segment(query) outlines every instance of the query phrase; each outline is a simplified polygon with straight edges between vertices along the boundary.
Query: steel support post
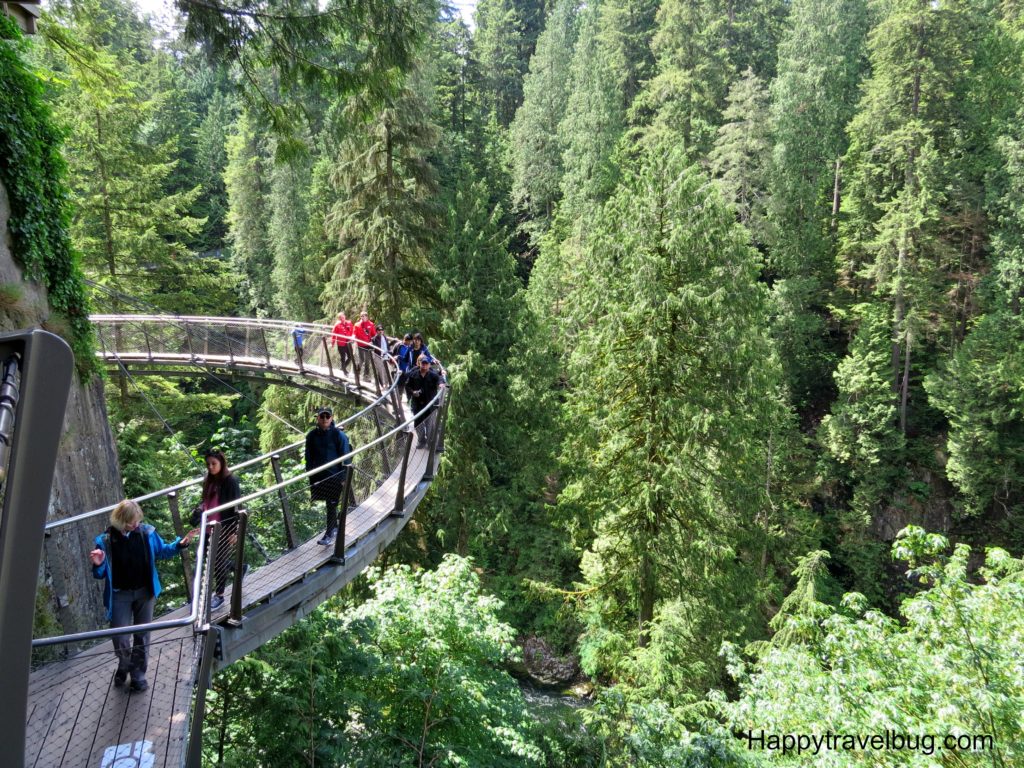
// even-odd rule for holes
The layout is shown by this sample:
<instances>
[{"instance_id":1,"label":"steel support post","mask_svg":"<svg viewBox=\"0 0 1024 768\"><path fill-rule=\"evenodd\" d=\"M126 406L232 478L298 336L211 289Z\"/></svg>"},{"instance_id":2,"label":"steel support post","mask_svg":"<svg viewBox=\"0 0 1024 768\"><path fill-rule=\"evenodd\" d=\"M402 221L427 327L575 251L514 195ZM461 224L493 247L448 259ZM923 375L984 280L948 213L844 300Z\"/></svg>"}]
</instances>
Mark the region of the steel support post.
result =
<instances>
[{"instance_id":1,"label":"steel support post","mask_svg":"<svg viewBox=\"0 0 1024 768\"><path fill-rule=\"evenodd\" d=\"M228 623L233 626L240 626L242 622L242 597L245 545L247 530L248 512L243 510L238 513L236 525L236 541L234 563L234 583L232 589L231 608Z\"/></svg>"},{"instance_id":2,"label":"steel support post","mask_svg":"<svg viewBox=\"0 0 1024 768\"><path fill-rule=\"evenodd\" d=\"M186 532L181 517L177 492L173 491L166 496L171 515L173 524L177 536L183 537ZM180 554L185 583L186 592L189 602L193 600L192 589L192 570L189 560L188 550L182 550Z\"/></svg>"},{"instance_id":3,"label":"steel support post","mask_svg":"<svg viewBox=\"0 0 1024 768\"><path fill-rule=\"evenodd\" d=\"M442 390L441 401L434 409L433 413L430 415L431 423L429 438L429 450L427 467L423 479L428 480L433 479L435 472L435 460L439 434L439 424L441 416L441 411L446 398L446 391Z\"/></svg>"},{"instance_id":4,"label":"steel support post","mask_svg":"<svg viewBox=\"0 0 1024 768\"><path fill-rule=\"evenodd\" d=\"M202 768L202 734L205 716L206 694L211 682L213 663L215 653L220 640L221 628L213 624L206 631L203 647L203 651L195 683L196 687L196 697L190 727L188 745L185 764L186 768Z\"/></svg>"},{"instance_id":5,"label":"steel support post","mask_svg":"<svg viewBox=\"0 0 1024 768\"><path fill-rule=\"evenodd\" d=\"M334 377L333 364L330 356L329 347L326 336L321 336L322 343L329 374L332 380Z\"/></svg>"},{"instance_id":6,"label":"steel support post","mask_svg":"<svg viewBox=\"0 0 1024 768\"><path fill-rule=\"evenodd\" d=\"M347 515L351 493L353 470L352 466L345 466L346 476L344 484L344 488L339 511L338 526L333 556L331 562L337 564L345 564L345 539L347 520Z\"/></svg>"},{"instance_id":7,"label":"steel support post","mask_svg":"<svg viewBox=\"0 0 1024 768\"><path fill-rule=\"evenodd\" d=\"M359 349L358 345L350 341L349 344L350 352L352 353L353 369L354 376L357 388L361 388L361 379L359 369L361 365L360 349Z\"/></svg>"},{"instance_id":8,"label":"steel support post","mask_svg":"<svg viewBox=\"0 0 1024 768\"><path fill-rule=\"evenodd\" d=\"M3 746L3 765L24 766L28 690L36 593L36 575L39 571L51 487L72 375L73 356L67 344L58 336L39 330L0 334L0 358L3 362L0 391L0 480L5 486L0 524L0 660L0 742Z\"/></svg>"},{"instance_id":9,"label":"steel support post","mask_svg":"<svg viewBox=\"0 0 1024 768\"><path fill-rule=\"evenodd\" d=\"M405 432L407 433L399 433L399 439L404 434L406 441L403 453L395 504L392 516L404 516L405 502L405 486L409 456L411 449L414 432Z\"/></svg>"},{"instance_id":10,"label":"steel support post","mask_svg":"<svg viewBox=\"0 0 1024 768\"><path fill-rule=\"evenodd\" d=\"M285 488L279 488L277 492L279 497L285 529L286 541L289 549L295 549L296 545L296 539L293 522L288 501L288 497ZM283 481L283 476L280 464L280 454L274 454L270 457L276 483L280 485Z\"/></svg>"}]
</instances>

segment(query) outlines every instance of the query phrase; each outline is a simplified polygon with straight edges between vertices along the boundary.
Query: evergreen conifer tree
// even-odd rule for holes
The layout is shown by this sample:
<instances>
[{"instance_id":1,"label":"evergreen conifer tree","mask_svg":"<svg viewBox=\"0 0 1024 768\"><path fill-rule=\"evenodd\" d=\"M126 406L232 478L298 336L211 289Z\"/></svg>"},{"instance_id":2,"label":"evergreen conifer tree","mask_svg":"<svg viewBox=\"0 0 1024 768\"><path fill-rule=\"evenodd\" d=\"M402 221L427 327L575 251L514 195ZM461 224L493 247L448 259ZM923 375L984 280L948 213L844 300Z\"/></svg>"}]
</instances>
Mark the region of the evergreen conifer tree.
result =
<instances>
[{"instance_id":1,"label":"evergreen conifer tree","mask_svg":"<svg viewBox=\"0 0 1024 768\"><path fill-rule=\"evenodd\" d=\"M858 96L858 85L866 69L867 3L863 0L836 3L829 0L797 0L792 5L789 29L779 48L779 75L772 85L771 121L774 133L774 156L769 182L772 227L771 270L776 279L772 290L776 309L773 332L777 340L794 404L806 412L829 397L836 355L829 335L827 306L835 284L835 234L841 177L840 159L847 149L846 127L853 116Z\"/></svg>"},{"instance_id":2,"label":"evergreen conifer tree","mask_svg":"<svg viewBox=\"0 0 1024 768\"><path fill-rule=\"evenodd\" d=\"M363 104L351 104L346 108L350 131L339 148L331 177L335 199L327 215L326 230L337 248L324 265L325 281L321 299L328 317L341 310L352 312L363 308L392 328L399 327L404 311L415 303L428 303L433 294L429 257L440 213L434 199L437 178L429 156L438 138L437 128L429 119L429 102L423 91L423 80L414 76L364 121L357 118L366 111Z\"/></svg>"},{"instance_id":3,"label":"evergreen conifer tree","mask_svg":"<svg viewBox=\"0 0 1024 768\"><path fill-rule=\"evenodd\" d=\"M268 228L271 213L268 199L273 161L266 141L258 132L252 118L247 111L243 111L227 144L228 164L225 173L225 183L229 204L227 217L232 248L232 262L237 272L242 275L241 304L257 316L270 316L275 310L273 286L270 276L273 265L273 254Z\"/></svg>"},{"instance_id":4,"label":"evergreen conifer tree","mask_svg":"<svg viewBox=\"0 0 1024 768\"><path fill-rule=\"evenodd\" d=\"M681 149L653 151L606 205L587 247L591 269L605 271L604 288L590 299L596 314L573 350L570 465L576 469L560 503L577 511L577 526L597 532L583 559L585 635L582 654L590 672L624 670L630 648L663 640L675 645L659 649L687 667L697 688L715 677L706 664L725 632L742 625L753 629L756 600L741 605L717 597L726 593L756 594L775 578L763 552L779 521L772 492L777 450L788 427L781 396L779 368L765 331L766 291L758 282L759 260L745 232L702 174L687 166ZM675 632L656 629L685 626L685 641Z\"/></svg>"},{"instance_id":5,"label":"evergreen conifer tree","mask_svg":"<svg viewBox=\"0 0 1024 768\"><path fill-rule=\"evenodd\" d=\"M577 25L577 3L573 0L561 0L556 5L540 37L524 83L524 100L510 128L510 143L513 180L512 195L513 205L527 216L524 226L535 238L548 227L561 192L562 148L558 140L558 126L564 116L570 93L569 71L575 44Z\"/></svg>"},{"instance_id":6,"label":"evergreen conifer tree","mask_svg":"<svg viewBox=\"0 0 1024 768\"><path fill-rule=\"evenodd\" d=\"M735 205L739 221L750 231L756 244L764 246L767 242L767 187L770 169L770 153L771 149L767 93L762 82L749 68L741 78L734 82L727 97L728 105L723 113L724 123L718 128L718 135L709 157L710 169L726 199Z\"/></svg>"}]
</instances>

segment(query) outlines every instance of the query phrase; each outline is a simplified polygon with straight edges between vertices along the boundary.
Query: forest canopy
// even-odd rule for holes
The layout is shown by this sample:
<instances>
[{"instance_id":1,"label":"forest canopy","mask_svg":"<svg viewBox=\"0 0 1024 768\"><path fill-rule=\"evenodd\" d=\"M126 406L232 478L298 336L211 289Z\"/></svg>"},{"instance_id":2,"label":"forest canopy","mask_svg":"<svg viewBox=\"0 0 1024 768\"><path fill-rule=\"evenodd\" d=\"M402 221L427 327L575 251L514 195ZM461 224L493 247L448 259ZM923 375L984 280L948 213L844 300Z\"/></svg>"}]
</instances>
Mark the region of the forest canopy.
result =
<instances>
[{"instance_id":1,"label":"forest canopy","mask_svg":"<svg viewBox=\"0 0 1024 768\"><path fill-rule=\"evenodd\" d=\"M56 131L33 133L27 166L11 143L0 143L4 186L41 204L48 184L65 185L67 206L48 213L60 232L13 232L27 265L63 286L51 299L76 323L88 294L94 309L330 321L365 310L393 334L419 330L446 367L452 402L440 475L403 535L366 578L315 617L223 674L205 744L211 765L347 759L358 765L731 766L808 764L809 757L754 745L743 734L888 734L991 737L940 749L827 749L815 765L1012 765L1021 760L1024 507L1024 7L999 0L478 0L472 23L436 0L331 0L327 3L178 0L178 23L162 29L127 0L54 0L31 41L4 24L0 48L6 114L29 114L11 94L26 93ZM198 448L214 439L244 457L282 438L270 411L302 423L312 397L254 384L229 392L209 381L143 382L132 388L110 380L106 392L128 489L141 492L185 477ZM524 675L516 649L537 637L579 668L563 685L586 693L585 706L548 719L531 712L509 674ZM426 700L443 701L451 719L414 747ZM288 731L317 721L316 739L284 744ZM150 397L175 433L133 404ZM456 689L431 677L440 665L463 677ZM295 711L298 690L318 691L308 710Z\"/></svg>"}]
</instances>

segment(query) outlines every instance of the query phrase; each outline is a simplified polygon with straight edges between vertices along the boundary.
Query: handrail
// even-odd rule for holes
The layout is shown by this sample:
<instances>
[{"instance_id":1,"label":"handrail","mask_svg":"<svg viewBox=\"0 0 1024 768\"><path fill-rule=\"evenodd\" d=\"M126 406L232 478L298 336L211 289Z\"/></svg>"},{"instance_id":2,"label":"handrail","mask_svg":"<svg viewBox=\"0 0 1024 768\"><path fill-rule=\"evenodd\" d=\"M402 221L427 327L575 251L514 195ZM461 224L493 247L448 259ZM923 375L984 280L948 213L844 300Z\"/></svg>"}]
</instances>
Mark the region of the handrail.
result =
<instances>
[{"instance_id":1,"label":"handrail","mask_svg":"<svg viewBox=\"0 0 1024 768\"><path fill-rule=\"evenodd\" d=\"M207 535L201 535L196 555L197 563L204 563L204 567L197 567L192 580L192 607L188 616L178 619L158 621L122 628L111 628L33 639L32 647L39 647L104 638L129 632L147 631L179 627L194 624L202 631L200 596L208 574ZM204 512L199 526L204 532L210 526L217 526L219 522L209 522L209 516L230 509L241 507L246 503L279 491L351 459L382 444L399 433L412 431L415 422L422 414L430 412L444 397L445 389L443 382L436 395L424 408L408 417L393 428L358 448L325 464ZM202 481L200 477L138 497L134 501L145 501L169 495L173 492L192 486ZM110 511L116 504L107 507L47 524L47 530L87 519ZM347 424L365 414L385 401L397 386L398 377L394 376L391 386L369 406L340 423ZM285 451L296 449L303 441L297 442L237 465L236 469L253 466ZM125 322L147 319L147 316L97 315L96 321L113 321L126 318ZM394 358L371 345L375 352L394 367ZM148 316L163 322L168 322L167 316ZM293 327L297 325L280 321L279 327ZM222 324L225 318L212 318ZM177 315L173 320L187 320Z\"/></svg>"},{"instance_id":2,"label":"handrail","mask_svg":"<svg viewBox=\"0 0 1024 768\"><path fill-rule=\"evenodd\" d=\"M48 532L52 530L111 512L118 502L108 506L62 519L48 522L44 528ZM341 428L355 421L386 401L397 387L399 378L393 375L391 385L374 400L361 410L338 423ZM175 485L132 498L137 503L146 502L193 486L202 482L204 477L200 476ZM288 452L296 449L303 444L303 439L237 464L234 468L236 472L269 460L272 455ZM159 315L146 316L142 315L92 315L89 319L99 322L112 322L127 317L133 322L140 319L147 320L157 320L170 324L168 317ZM387 364L395 367L394 357L371 345L370 349ZM184 320L188 322L197 322L201 319L223 321L223 318L205 318L181 316L174 316L173 320ZM98 357L107 357L101 352L97 352ZM297 324L284 324L291 328ZM253 321L261 324L266 321ZM115 352L113 357L119 357Z\"/></svg>"},{"instance_id":3,"label":"handrail","mask_svg":"<svg viewBox=\"0 0 1024 768\"><path fill-rule=\"evenodd\" d=\"M180 627L197 624L199 618L200 600L196 599L200 593L200 587L204 583L207 537L201 536L196 555L197 563L204 563L204 567L196 569L193 579L192 592L193 598L189 615L180 619L156 621L141 625L129 625L124 627L101 629L41 638L32 638L32 648L43 647L73 642L82 642L131 633L138 632L140 627L145 627L147 631ZM216 521L210 525L220 525Z\"/></svg>"},{"instance_id":4,"label":"handrail","mask_svg":"<svg viewBox=\"0 0 1024 768\"><path fill-rule=\"evenodd\" d=\"M444 389L440 388L434 398L421 410L385 434L340 457L301 474L205 511L198 527L206 531L206 526L220 523L207 521L210 515L241 506L250 501L264 496L340 464L381 443L399 432L407 431L420 414L427 412L437 404L444 393ZM92 630L81 633L33 639L32 646L37 647L102 638L126 633L178 627L196 623L198 619L199 601L194 598L200 594L200 586L205 581L201 578L203 569L197 568L193 580L193 592L192 611L187 618L133 625L127 628ZM206 537L201 535L200 548L197 554L197 562L204 562Z\"/></svg>"}]
</instances>

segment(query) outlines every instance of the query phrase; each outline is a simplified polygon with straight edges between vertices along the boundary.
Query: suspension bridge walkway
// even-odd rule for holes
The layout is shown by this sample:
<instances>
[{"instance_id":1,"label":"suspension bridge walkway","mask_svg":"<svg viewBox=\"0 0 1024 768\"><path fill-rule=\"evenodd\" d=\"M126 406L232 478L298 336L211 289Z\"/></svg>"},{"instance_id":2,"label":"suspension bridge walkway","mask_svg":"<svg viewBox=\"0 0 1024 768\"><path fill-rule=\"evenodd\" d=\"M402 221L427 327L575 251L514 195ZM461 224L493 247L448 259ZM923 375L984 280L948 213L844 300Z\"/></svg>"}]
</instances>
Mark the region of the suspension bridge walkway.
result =
<instances>
[{"instance_id":1,"label":"suspension bridge walkway","mask_svg":"<svg viewBox=\"0 0 1024 768\"><path fill-rule=\"evenodd\" d=\"M27 696L24 765L111 768L200 765L203 714L212 672L251 652L302 618L356 577L396 538L425 494L437 468L447 409L444 386L432 403L427 447L413 447L413 415L401 398L395 361L381 349L360 350L350 341L351 364L343 368L329 327L270 320L152 315L93 315L100 356L115 377L134 385L137 376L254 378L315 393L320 404L329 405L356 448L331 464L352 460L341 507L340 533L331 547L316 543L323 530L324 506L308 502L309 478L302 461L303 439L231 467L242 483L243 497L229 505L239 508L237 528L231 535L233 578L222 605L211 609L213 583L226 577L224 558L214 557L222 529L208 510L201 521L213 534L199 537L196 551L159 564L166 589L158 604L159 617L150 626L149 689L141 693L114 686L115 661L109 638L113 633L97 615L96 626L67 634L32 638L33 656ZM183 535L189 527L186 513L198 502L202 476L135 499L162 533ZM47 550L62 539L61 551L81 551L84 570L93 535L104 529L113 505L46 523ZM303 329L302 356L296 353L293 330Z\"/></svg>"}]
</instances>

